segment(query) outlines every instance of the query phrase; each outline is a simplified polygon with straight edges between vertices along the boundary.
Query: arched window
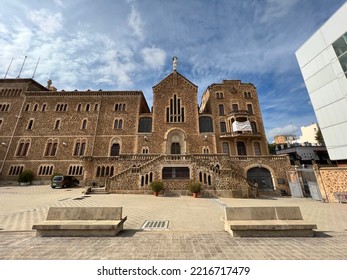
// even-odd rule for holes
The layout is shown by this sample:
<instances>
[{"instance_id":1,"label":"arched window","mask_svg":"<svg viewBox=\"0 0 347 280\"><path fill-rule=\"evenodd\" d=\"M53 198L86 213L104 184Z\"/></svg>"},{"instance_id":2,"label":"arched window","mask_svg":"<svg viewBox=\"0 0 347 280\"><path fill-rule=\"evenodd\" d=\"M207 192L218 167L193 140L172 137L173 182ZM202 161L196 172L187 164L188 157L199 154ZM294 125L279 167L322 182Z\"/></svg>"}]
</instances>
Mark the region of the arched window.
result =
<instances>
[{"instance_id":1,"label":"arched window","mask_svg":"<svg viewBox=\"0 0 347 280\"><path fill-rule=\"evenodd\" d=\"M32 130L34 122L34 120L32 119L30 119L27 126L27 130Z\"/></svg>"},{"instance_id":2,"label":"arched window","mask_svg":"<svg viewBox=\"0 0 347 280\"><path fill-rule=\"evenodd\" d=\"M23 157L27 156L29 149L30 144L30 140L28 139L22 139L21 141L20 139L18 146L17 145L17 150L15 156L19 157Z\"/></svg>"},{"instance_id":3,"label":"arched window","mask_svg":"<svg viewBox=\"0 0 347 280\"><path fill-rule=\"evenodd\" d=\"M56 139L49 139L46 145L45 156L56 156L57 149L58 145L58 140Z\"/></svg>"},{"instance_id":4,"label":"arched window","mask_svg":"<svg viewBox=\"0 0 347 280\"><path fill-rule=\"evenodd\" d=\"M172 123L176 123L185 122L185 119L184 108L182 105L181 99L175 94L174 95L170 100L170 104L169 107L166 108L166 121Z\"/></svg>"},{"instance_id":5,"label":"arched window","mask_svg":"<svg viewBox=\"0 0 347 280\"><path fill-rule=\"evenodd\" d=\"M114 143L113 145L112 143L110 154L110 156L119 156L120 152L120 145L118 143Z\"/></svg>"},{"instance_id":6,"label":"arched window","mask_svg":"<svg viewBox=\"0 0 347 280\"><path fill-rule=\"evenodd\" d=\"M60 129L60 125L61 121L62 120L58 119L55 121L54 129L56 130Z\"/></svg>"},{"instance_id":7,"label":"arched window","mask_svg":"<svg viewBox=\"0 0 347 280\"><path fill-rule=\"evenodd\" d=\"M87 121L85 118L82 122L82 129L86 129L87 127Z\"/></svg>"}]
</instances>

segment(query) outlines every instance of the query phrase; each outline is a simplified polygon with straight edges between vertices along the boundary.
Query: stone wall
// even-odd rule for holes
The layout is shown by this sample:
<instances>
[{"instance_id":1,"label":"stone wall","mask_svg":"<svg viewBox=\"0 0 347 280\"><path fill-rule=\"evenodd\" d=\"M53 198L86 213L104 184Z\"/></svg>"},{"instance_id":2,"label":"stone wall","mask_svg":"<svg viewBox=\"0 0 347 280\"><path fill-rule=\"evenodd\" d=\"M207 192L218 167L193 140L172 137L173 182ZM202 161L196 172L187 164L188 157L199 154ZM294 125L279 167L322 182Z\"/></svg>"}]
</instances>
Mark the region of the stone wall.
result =
<instances>
[{"instance_id":1,"label":"stone wall","mask_svg":"<svg viewBox=\"0 0 347 280\"><path fill-rule=\"evenodd\" d=\"M328 202L338 202L334 194L335 193L347 192L347 168L337 167L325 167L323 168L315 169L316 174L318 183L320 187L322 198Z\"/></svg>"}]
</instances>

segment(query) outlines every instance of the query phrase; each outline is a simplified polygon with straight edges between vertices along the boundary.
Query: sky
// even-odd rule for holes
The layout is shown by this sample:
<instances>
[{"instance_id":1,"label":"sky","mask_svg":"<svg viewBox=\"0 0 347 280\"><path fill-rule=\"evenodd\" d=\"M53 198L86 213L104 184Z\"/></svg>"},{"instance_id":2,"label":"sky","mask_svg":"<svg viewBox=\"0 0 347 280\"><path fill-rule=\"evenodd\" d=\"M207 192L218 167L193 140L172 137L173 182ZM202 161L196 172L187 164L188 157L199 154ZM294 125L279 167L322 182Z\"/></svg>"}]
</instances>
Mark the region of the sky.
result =
<instances>
[{"instance_id":1,"label":"sky","mask_svg":"<svg viewBox=\"0 0 347 280\"><path fill-rule=\"evenodd\" d=\"M177 71L198 86L199 105L203 91L212 83L220 83L224 80L240 80L245 83L253 83L257 89L267 138L272 143L274 135L285 134L301 135L300 127L317 122L294 52L344 4L346 0L126 0L45 0L0 0L0 77L14 78L33 78L46 87L48 78L58 90L100 90L142 90L150 107L152 103L152 87L172 72L172 56L178 57Z\"/></svg>"}]
</instances>

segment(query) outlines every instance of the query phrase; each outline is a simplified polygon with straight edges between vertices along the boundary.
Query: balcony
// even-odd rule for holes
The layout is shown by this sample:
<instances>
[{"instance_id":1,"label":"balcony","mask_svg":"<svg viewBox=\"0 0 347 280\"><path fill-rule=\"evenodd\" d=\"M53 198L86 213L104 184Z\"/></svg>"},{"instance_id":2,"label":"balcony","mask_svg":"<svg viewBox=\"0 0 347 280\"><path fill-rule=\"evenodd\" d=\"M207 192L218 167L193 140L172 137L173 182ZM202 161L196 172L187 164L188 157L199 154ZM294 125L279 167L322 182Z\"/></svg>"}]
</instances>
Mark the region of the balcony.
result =
<instances>
[{"instance_id":1,"label":"balcony","mask_svg":"<svg viewBox=\"0 0 347 280\"><path fill-rule=\"evenodd\" d=\"M239 131L235 132L227 132L221 133L220 138L223 139L260 139L262 138L262 136L259 132L245 131Z\"/></svg>"},{"instance_id":2,"label":"balcony","mask_svg":"<svg viewBox=\"0 0 347 280\"><path fill-rule=\"evenodd\" d=\"M232 118L236 119L241 118L246 118L250 115L248 111L246 110L234 110L230 112L229 113L227 116L228 118Z\"/></svg>"}]
</instances>

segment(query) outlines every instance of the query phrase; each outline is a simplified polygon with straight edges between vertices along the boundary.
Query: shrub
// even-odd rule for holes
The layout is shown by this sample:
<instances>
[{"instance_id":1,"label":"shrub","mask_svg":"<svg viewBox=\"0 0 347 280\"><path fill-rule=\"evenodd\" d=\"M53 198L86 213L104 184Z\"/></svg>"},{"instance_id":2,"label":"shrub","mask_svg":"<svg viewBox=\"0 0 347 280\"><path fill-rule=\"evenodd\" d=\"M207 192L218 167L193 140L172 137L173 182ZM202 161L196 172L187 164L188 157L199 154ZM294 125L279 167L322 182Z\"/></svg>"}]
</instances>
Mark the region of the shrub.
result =
<instances>
[{"instance_id":1,"label":"shrub","mask_svg":"<svg viewBox=\"0 0 347 280\"><path fill-rule=\"evenodd\" d=\"M161 181L153 181L150 185L153 192L161 192L159 191L163 190L164 186L163 182Z\"/></svg>"},{"instance_id":2,"label":"shrub","mask_svg":"<svg viewBox=\"0 0 347 280\"><path fill-rule=\"evenodd\" d=\"M199 193L201 190L201 183L199 182L191 182L188 184L188 188L190 192L195 193Z\"/></svg>"},{"instance_id":3,"label":"shrub","mask_svg":"<svg viewBox=\"0 0 347 280\"><path fill-rule=\"evenodd\" d=\"M19 183L30 182L33 180L34 176L33 172L30 170L25 170L19 175L18 180Z\"/></svg>"}]
</instances>

